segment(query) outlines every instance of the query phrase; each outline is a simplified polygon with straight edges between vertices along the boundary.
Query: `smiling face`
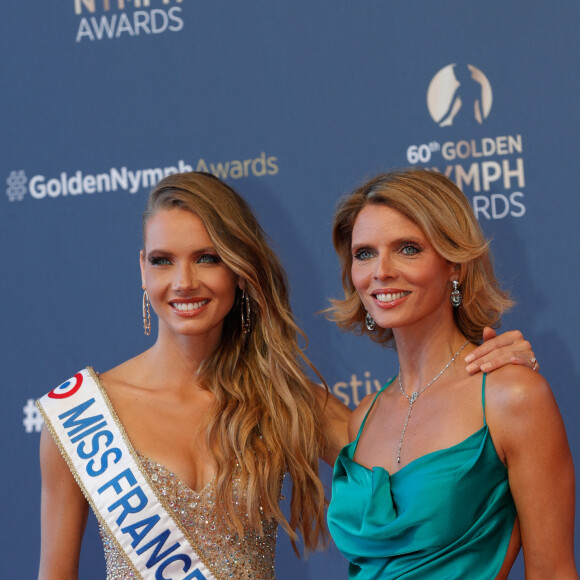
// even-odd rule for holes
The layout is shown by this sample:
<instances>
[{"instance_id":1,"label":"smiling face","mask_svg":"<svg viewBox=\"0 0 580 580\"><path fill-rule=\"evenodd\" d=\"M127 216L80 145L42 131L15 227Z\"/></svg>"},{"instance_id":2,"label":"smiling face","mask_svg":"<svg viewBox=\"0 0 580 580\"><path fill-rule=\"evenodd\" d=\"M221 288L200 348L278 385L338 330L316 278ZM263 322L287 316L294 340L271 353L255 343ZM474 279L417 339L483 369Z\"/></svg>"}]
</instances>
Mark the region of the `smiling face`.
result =
<instances>
[{"instance_id":1,"label":"smiling face","mask_svg":"<svg viewBox=\"0 0 580 580\"><path fill-rule=\"evenodd\" d=\"M147 289L152 306L159 318L160 335L166 332L186 336L200 336L218 344L220 339L224 319L233 306L238 282L233 272L223 263L216 250L201 219L195 214L186 209L160 209L147 222L145 228L145 248L141 253L141 270L143 287Z\"/></svg>"},{"instance_id":2,"label":"smiling face","mask_svg":"<svg viewBox=\"0 0 580 580\"><path fill-rule=\"evenodd\" d=\"M354 223L351 246L352 256L351 277L365 308L380 327L394 329L416 325L427 320L434 322L444 319L453 321L452 309L449 298L450 281L459 277L453 265L446 261L436 252L419 227L397 211L385 205L369 204L361 210Z\"/></svg>"}]
</instances>

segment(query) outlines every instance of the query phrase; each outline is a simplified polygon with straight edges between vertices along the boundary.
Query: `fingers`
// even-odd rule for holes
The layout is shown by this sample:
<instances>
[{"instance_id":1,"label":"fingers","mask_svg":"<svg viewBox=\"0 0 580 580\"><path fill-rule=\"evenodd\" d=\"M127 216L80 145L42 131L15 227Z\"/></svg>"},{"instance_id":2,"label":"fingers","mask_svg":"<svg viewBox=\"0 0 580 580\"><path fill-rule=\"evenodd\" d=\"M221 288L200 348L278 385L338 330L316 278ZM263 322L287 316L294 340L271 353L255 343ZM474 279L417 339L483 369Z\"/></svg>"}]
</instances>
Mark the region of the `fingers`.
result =
<instances>
[{"instance_id":1,"label":"fingers","mask_svg":"<svg viewBox=\"0 0 580 580\"><path fill-rule=\"evenodd\" d=\"M490 372L508 364L522 365L536 371L540 367L529 342L525 340L521 332L517 330L507 332L497 335L493 329L486 327L483 332L485 342L465 357L467 373L472 374L480 371Z\"/></svg>"},{"instance_id":2,"label":"fingers","mask_svg":"<svg viewBox=\"0 0 580 580\"><path fill-rule=\"evenodd\" d=\"M517 357L518 362L514 363L512 359L516 358L511 351L505 351L501 353L497 349L490 354L491 355L480 357L475 361L468 364L466 367L467 372L471 375L481 371L488 373L509 364L526 364L525 363L523 358Z\"/></svg>"},{"instance_id":3,"label":"fingers","mask_svg":"<svg viewBox=\"0 0 580 580\"><path fill-rule=\"evenodd\" d=\"M525 366L536 372L539 372L539 362L532 352L532 356L531 357L518 353L513 354L511 358L510 363L516 365Z\"/></svg>"},{"instance_id":4,"label":"fingers","mask_svg":"<svg viewBox=\"0 0 580 580\"><path fill-rule=\"evenodd\" d=\"M525 366L536 372L539 371L539 363L535 357L519 353L514 353L508 350L503 352L496 350L488 356L484 356L471 363L467 364L466 369L469 374L474 374L480 371L488 373L509 364Z\"/></svg>"},{"instance_id":5,"label":"fingers","mask_svg":"<svg viewBox=\"0 0 580 580\"><path fill-rule=\"evenodd\" d=\"M493 329L489 327L485 327L483 330L483 341L487 341L497 336L497 332Z\"/></svg>"},{"instance_id":6,"label":"fingers","mask_svg":"<svg viewBox=\"0 0 580 580\"><path fill-rule=\"evenodd\" d=\"M522 333L517 330L507 332L497 335L493 329L486 327L483 332L485 342L472 351L465 359L467 363L475 361L499 349L508 347L513 352L524 352L533 357L530 343L524 339Z\"/></svg>"}]
</instances>

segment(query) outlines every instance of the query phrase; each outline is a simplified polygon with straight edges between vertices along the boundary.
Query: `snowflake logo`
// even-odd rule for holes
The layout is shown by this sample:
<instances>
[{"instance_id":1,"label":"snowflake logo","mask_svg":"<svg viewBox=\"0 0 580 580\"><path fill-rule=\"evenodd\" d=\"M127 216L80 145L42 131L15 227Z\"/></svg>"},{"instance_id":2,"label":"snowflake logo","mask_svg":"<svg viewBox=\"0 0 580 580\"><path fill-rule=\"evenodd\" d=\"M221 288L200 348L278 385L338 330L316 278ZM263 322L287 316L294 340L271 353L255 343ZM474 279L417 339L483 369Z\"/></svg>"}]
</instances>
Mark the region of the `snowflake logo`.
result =
<instances>
[{"instance_id":1,"label":"snowflake logo","mask_svg":"<svg viewBox=\"0 0 580 580\"><path fill-rule=\"evenodd\" d=\"M7 195L10 201L22 201L27 191L26 185L28 180L23 169L18 171L11 171L9 176L6 181L8 186L6 192Z\"/></svg>"}]
</instances>

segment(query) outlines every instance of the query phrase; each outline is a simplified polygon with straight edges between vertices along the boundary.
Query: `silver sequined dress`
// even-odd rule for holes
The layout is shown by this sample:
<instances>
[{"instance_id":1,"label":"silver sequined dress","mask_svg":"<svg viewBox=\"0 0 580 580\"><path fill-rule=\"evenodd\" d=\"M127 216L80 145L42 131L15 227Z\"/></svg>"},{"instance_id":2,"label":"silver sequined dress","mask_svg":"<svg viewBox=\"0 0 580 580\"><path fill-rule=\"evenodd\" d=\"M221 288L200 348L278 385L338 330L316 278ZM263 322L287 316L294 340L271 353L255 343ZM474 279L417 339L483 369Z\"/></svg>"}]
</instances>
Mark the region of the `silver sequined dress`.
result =
<instances>
[{"instance_id":1,"label":"silver sequined dress","mask_svg":"<svg viewBox=\"0 0 580 580\"><path fill-rule=\"evenodd\" d=\"M215 502L215 489L213 480L199 492L195 492L185 485L178 477L163 466L152 460L139 455L141 461L150 478L153 485L164 498L166 505L176 513L185 529L192 539L202 560L208 565L218 580L227 579L275 580L274 558L277 533L277 525L275 521L263 521L264 535L261 536L247 527L243 540L229 529L225 521L216 516L214 508ZM136 578L124 555L117 550L115 544L105 530L101 527L101 535L103 540L107 572L107 580L127 580ZM234 486L235 501L238 501L236 486Z\"/></svg>"}]
</instances>

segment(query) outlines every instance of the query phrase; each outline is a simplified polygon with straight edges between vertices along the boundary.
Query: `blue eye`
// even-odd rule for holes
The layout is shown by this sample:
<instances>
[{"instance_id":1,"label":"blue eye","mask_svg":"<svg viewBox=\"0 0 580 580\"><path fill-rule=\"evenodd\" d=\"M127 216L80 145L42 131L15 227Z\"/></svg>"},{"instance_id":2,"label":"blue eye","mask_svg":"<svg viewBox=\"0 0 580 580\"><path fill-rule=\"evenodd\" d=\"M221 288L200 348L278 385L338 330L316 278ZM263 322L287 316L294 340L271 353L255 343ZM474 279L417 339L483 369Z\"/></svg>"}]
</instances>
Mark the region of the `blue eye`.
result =
<instances>
[{"instance_id":1,"label":"blue eye","mask_svg":"<svg viewBox=\"0 0 580 580\"><path fill-rule=\"evenodd\" d=\"M421 251L420 248L415 245L411 244L406 244L401 248L401 252L406 255L415 255L419 253Z\"/></svg>"},{"instance_id":2,"label":"blue eye","mask_svg":"<svg viewBox=\"0 0 580 580\"><path fill-rule=\"evenodd\" d=\"M362 248L356 251L353 256L354 259L360 261L364 261L370 259L372 256L372 252L367 249Z\"/></svg>"},{"instance_id":3,"label":"blue eye","mask_svg":"<svg viewBox=\"0 0 580 580\"><path fill-rule=\"evenodd\" d=\"M155 266L158 265L170 265L171 261L166 257L160 256L150 256L149 255L148 260L151 264Z\"/></svg>"},{"instance_id":4,"label":"blue eye","mask_svg":"<svg viewBox=\"0 0 580 580\"><path fill-rule=\"evenodd\" d=\"M197 259L197 263L205 263L216 264L221 262L221 258L219 256L212 254L203 254Z\"/></svg>"}]
</instances>

